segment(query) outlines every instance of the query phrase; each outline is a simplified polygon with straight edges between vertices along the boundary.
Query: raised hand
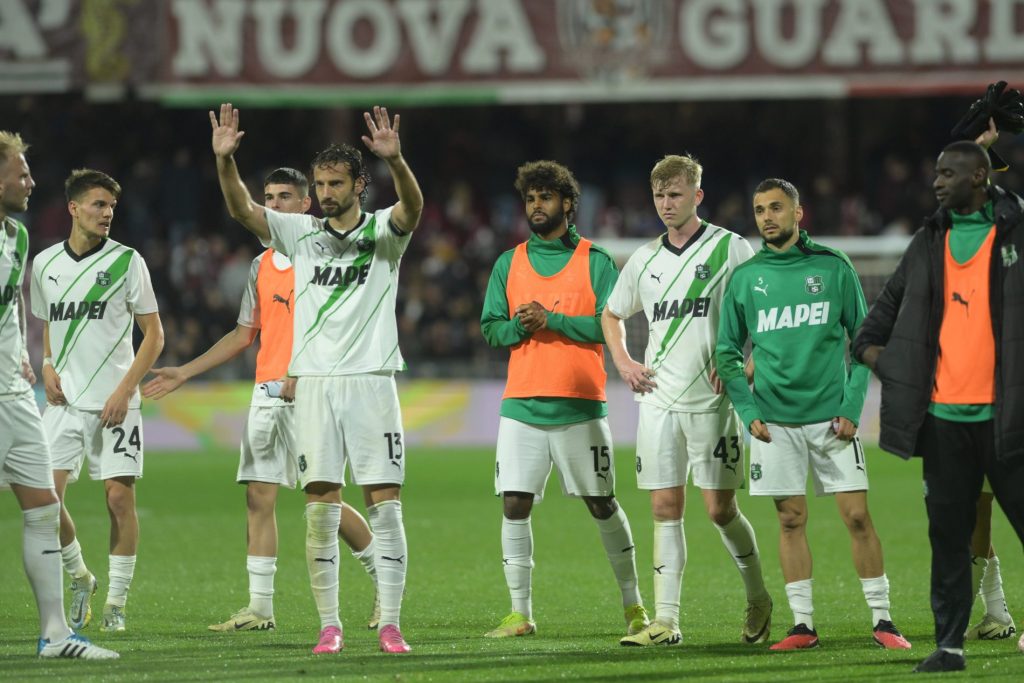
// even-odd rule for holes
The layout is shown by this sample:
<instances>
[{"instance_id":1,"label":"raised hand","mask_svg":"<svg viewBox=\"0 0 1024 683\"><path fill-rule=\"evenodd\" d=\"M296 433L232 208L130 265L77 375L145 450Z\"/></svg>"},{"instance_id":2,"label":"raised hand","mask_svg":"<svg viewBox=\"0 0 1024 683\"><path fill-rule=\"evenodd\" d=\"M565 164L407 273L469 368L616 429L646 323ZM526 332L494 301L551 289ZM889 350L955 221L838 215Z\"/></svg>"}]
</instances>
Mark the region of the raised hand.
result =
<instances>
[{"instance_id":1,"label":"raised hand","mask_svg":"<svg viewBox=\"0 0 1024 683\"><path fill-rule=\"evenodd\" d=\"M396 115L392 124L385 107L373 106L373 116L368 112L364 112L364 118L371 136L361 136L362 141L373 154L386 161L397 159L401 157L401 149L399 135L400 115Z\"/></svg>"},{"instance_id":2,"label":"raised hand","mask_svg":"<svg viewBox=\"0 0 1024 683\"><path fill-rule=\"evenodd\" d=\"M245 133L239 130L239 110L233 108L229 102L220 106L219 121L213 110L209 113L212 130L212 148L216 157L229 157L238 149L241 140Z\"/></svg>"}]
</instances>

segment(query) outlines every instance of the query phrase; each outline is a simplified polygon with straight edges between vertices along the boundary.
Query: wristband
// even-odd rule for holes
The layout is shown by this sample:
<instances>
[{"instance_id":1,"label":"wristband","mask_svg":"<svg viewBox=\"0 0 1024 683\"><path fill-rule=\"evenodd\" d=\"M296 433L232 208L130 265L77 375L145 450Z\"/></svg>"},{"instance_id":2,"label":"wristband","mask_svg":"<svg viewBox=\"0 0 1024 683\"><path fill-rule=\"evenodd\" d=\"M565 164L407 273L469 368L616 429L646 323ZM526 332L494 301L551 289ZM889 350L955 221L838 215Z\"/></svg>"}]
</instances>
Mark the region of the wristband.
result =
<instances>
[{"instance_id":1,"label":"wristband","mask_svg":"<svg viewBox=\"0 0 1024 683\"><path fill-rule=\"evenodd\" d=\"M52 358L49 356L47 356L43 358L42 363L43 367L48 366L52 367L53 366L52 362Z\"/></svg>"}]
</instances>

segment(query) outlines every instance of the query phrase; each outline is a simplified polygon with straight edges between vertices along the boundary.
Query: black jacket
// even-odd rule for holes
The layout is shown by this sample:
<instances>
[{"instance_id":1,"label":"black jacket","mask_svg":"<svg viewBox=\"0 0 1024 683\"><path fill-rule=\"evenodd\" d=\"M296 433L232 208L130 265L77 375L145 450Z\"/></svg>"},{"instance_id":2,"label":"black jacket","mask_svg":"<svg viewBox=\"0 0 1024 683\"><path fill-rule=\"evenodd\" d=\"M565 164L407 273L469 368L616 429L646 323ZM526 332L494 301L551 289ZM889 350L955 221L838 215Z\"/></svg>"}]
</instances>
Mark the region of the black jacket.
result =
<instances>
[{"instance_id":1,"label":"black jacket","mask_svg":"<svg viewBox=\"0 0 1024 683\"><path fill-rule=\"evenodd\" d=\"M915 455L919 429L923 423L933 390L940 328L944 310L944 268L945 238L952 221L947 211L940 210L926 220L914 236L898 266L865 319L853 345L853 353L859 361L868 345L884 346L875 370L882 383L880 447L905 458ZM1003 462L1014 460L1024 463L1024 199L994 186L988 190L994 205L996 232L991 260L990 305L996 351L994 420L996 457Z\"/></svg>"}]
</instances>

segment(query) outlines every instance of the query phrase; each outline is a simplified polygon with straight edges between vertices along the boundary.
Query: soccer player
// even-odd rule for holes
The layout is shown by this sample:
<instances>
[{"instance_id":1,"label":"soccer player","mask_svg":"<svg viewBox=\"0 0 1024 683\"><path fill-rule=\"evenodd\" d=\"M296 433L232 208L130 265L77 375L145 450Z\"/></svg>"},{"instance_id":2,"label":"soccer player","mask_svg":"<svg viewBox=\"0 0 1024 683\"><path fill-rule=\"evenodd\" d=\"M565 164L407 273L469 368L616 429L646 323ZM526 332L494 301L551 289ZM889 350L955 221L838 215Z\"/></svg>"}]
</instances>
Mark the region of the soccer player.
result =
<instances>
[{"instance_id":1,"label":"soccer player","mask_svg":"<svg viewBox=\"0 0 1024 683\"><path fill-rule=\"evenodd\" d=\"M741 636L744 643L766 642L770 634L772 603L764 584L758 547L751 525L739 509L734 492L745 484L743 433L739 418L723 390L712 363L723 293L734 269L754 255L746 239L701 219L696 213L704 195L701 186L702 167L692 156L669 155L656 163L650 178L655 207L667 231L639 248L629 259L610 296L601 319L611 357L622 378L637 395L639 406L636 465L638 487L649 490L654 521L654 562L655 617L648 629L620 640L623 645L676 645L682 641L679 629L680 594L687 553L683 521L688 473L702 492L706 510L740 572L746 591L747 605ZM651 330L643 364L635 361L627 351L624 320L643 310Z\"/></svg>"},{"instance_id":2,"label":"soccer player","mask_svg":"<svg viewBox=\"0 0 1024 683\"><path fill-rule=\"evenodd\" d=\"M212 140L219 180L230 214L268 245L291 259L295 273L294 336L288 374L297 378L294 415L300 481L307 495L306 556L313 594L321 618L321 632L313 653L338 653L343 647L342 625L338 613L338 531L341 515L340 492L346 464L355 483L361 485L374 538L373 546L381 613L378 640L383 652L399 653L411 650L401 634L399 619L408 558L400 495L405 470L405 445L394 373L405 368L399 348L395 310L399 264L422 212L423 200L417 181L401 153L398 115L392 122L385 108L376 107L364 116L370 134L361 138L369 150L387 164L399 199L393 206L371 213L361 210L370 178L359 151L348 145L332 145L314 157L310 170L324 218L277 212L253 201L242 182L233 156L245 132L239 130L239 112L229 104L222 105L218 116L211 111Z\"/></svg>"},{"instance_id":3,"label":"soccer player","mask_svg":"<svg viewBox=\"0 0 1024 683\"><path fill-rule=\"evenodd\" d=\"M750 458L751 495L773 496L780 524L780 556L786 591L796 624L784 639L770 647L777 652L817 647L819 639L813 623L811 555L806 536L807 506L806 499L807 473L810 468L818 495L833 494L851 539L853 559L872 618L874 642L887 649L908 649L912 646L893 625L889 611L889 583L884 571L881 545L868 511L866 462L856 431L867 388L868 369L859 363L846 364L847 337L852 338L866 313L866 306L857 275L845 254L812 242L798 226L803 213L796 188L787 181L773 178L762 181L755 189L753 203L755 219L764 242L762 249L736 269L723 299L716 357L718 371L745 425L753 436ZM753 393L744 372L743 347L750 338L754 363Z\"/></svg>"},{"instance_id":4,"label":"soccer player","mask_svg":"<svg viewBox=\"0 0 1024 683\"><path fill-rule=\"evenodd\" d=\"M103 611L102 631L125 631L125 604L134 572L139 532L134 484L143 475L143 437L138 385L162 350L164 338L147 266L138 252L108 238L121 187L113 178L99 171L81 168L72 172L64 184L72 225L69 239L43 250L36 258L32 276L31 297L33 314L44 321L44 346L43 375L47 404L43 419L53 458L53 473L57 494L61 501L60 536L64 568L72 578L73 598L68 617L72 627L80 630L91 621L90 597L97 590L97 580L86 566L73 520L64 501L67 484L77 480L85 460L91 477L103 481L111 524L108 592ZM144 334L137 356L132 347L133 320Z\"/></svg>"},{"instance_id":5,"label":"soccer player","mask_svg":"<svg viewBox=\"0 0 1024 683\"><path fill-rule=\"evenodd\" d=\"M0 488L10 487L23 513L23 558L24 568L36 600L40 621L40 635L37 654L45 658L117 659L117 653L95 645L69 628L63 613L63 590L59 551L59 533L60 503L55 491L49 448L30 384L34 379L27 353L25 315L22 287L28 256L28 230L10 214L26 211L34 183L25 156L28 146L17 133L0 130Z\"/></svg>"},{"instance_id":6,"label":"soccer player","mask_svg":"<svg viewBox=\"0 0 1024 683\"><path fill-rule=\"evenodd\" d=\"M208 627L214 631L274 630L273 584L276 571L277 537L275 507L279 485L295 488L297 470L292 405L295 381L285 376L291 353L295 283L292 265L286 257L270 248L253 260L236 327L202 355L180 367L153 368L156 378L143 386L143 397L159 399L178 388L182 383L233 358L253 343L259 333L261 346L257 358L256 382L243 436L237 482L246 484L247 512L247 563L250 603L225 622ZM279 168L264 180L264 206L283 213L307 213L311 204L306 176L295 169ZM339 535L375 582L372 535L364 518L353 508L343 502ZM379 603L377 599L367 627L376 630L379 620Z\"/></svg>"},{"instance_id":7,"label":"soccer player","mask_svg":"<svg viewBox=\"0 0 1024 683\"><path fill-rule=\"evenodd\" d=\"M523 199L532 237L499 257L490 276L481 317L482 335L492 347L511 347L506 389L501 406L497 442L495 488L503 498L502 545L504 571L513 609L487 637L525 636L536 632L532 611L533 540L530 515L534 502L542 497L552 466L557 469L565 495L581 497L597 524L605 550L621 592L628 634L637 634L649 624L637 585L634 545L627 517L614 498L614 451L607 415L600 315L618 274L610 254L581 237L572 223L581 192L568 168L552 161L535 161L519 166L515 186Z\"/></svg>"},{"instance_id":8,"label":"soccer player","mask_svg":"<svg viewBox=\"0 0 1024 683\"><path fill-rule=\"evenodd\" d=\"M1021 314L1024 291L1024 198L990 184L991 160L981 144L959 140L946 146L937 159L933 187L939 206L915 234L899 264L867 316L854 344L853 354L874 371L882 382L880 447L905 458L921 456L931 551L931 604L935 623L936 649L914 669L919 672L962 670L966 667L963 647L973 600L971 576L971 534L977 518L978 499L985 477L1019 539L1024 540L1024 405L1019 389L1024 383L1024 318Z\"/></svg>"}]
</instances>

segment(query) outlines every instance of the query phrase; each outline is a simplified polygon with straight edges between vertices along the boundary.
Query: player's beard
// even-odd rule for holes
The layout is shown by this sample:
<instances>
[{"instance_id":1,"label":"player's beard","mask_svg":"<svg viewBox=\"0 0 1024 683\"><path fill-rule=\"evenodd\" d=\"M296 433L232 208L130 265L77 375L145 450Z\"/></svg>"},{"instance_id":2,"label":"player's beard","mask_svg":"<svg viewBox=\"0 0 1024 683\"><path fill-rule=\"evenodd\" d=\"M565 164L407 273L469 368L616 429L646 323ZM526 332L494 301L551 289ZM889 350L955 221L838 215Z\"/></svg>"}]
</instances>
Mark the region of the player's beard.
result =
<instances>
[{"instance_id":1,"label":"player's beard","mask_svg":"<svg viewBox=\"0 0 1024 683\"><path fill-rule=\"evenodd\" d=\"M354 200L350 198L346 201L326 205L322 203L321 208L326 218L337 218L348 212L354 204Z\"/></svg>"},{"instance_id":2,"label":"player's beard","mask_svg":"<svg viewBox=\"0 0 1024 683\"><path fill-rule=\"evenodd\" d=\"M539 223L534 222L531 216L528 222L532 232L538 236L543 237L549 234L561 226L565 220L565 214L564 210L559 209L558 213L548 216L543 222Z\"/></svg>"},{"instance_id":3,"label":"player's beard","mask_svg":"<svg viewBox=\"0 0 1024 683\"><path fill-rule=\"evenodd\" d=\"M764 237L766 243L777 247L782 245L792 238L795 230L794 224L787 227L777 226L776 234L770 238Z\"/></svg>"}]
</instances>

